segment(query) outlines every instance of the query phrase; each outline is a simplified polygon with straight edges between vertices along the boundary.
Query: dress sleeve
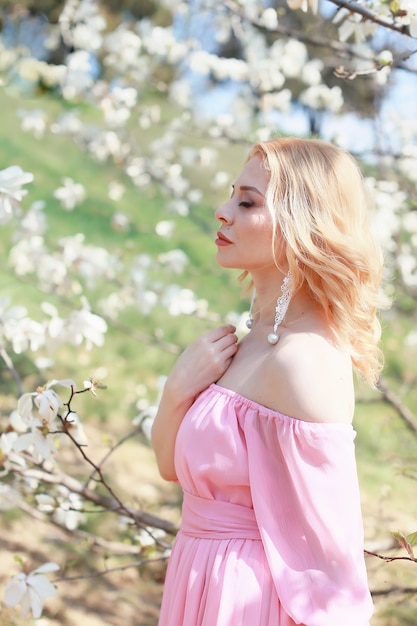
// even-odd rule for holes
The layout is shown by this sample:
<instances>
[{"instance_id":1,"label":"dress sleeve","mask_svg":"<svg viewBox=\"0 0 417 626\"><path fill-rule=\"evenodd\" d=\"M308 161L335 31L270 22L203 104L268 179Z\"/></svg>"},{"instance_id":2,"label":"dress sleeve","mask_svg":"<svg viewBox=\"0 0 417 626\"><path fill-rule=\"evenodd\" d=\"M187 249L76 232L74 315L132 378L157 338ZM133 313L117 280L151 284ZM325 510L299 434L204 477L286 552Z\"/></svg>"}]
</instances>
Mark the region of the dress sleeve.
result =
<instances>
[{"instance_id":1,"label":"dress sleeve","mask_svg":"<svg viewBox=\"0 0 417 626\"><path fill-rule=\"evenodd\" d=\"M354 445L355 432L349 424L321 424L305 422L277 415L250 415L250 410L246 416L244 431L248 453L250 482L254 509L268 561L282 607L295 623L305 626L367 626L374 609L368 587L363 548L363 529Z\"/></svg>"}]
</instances>

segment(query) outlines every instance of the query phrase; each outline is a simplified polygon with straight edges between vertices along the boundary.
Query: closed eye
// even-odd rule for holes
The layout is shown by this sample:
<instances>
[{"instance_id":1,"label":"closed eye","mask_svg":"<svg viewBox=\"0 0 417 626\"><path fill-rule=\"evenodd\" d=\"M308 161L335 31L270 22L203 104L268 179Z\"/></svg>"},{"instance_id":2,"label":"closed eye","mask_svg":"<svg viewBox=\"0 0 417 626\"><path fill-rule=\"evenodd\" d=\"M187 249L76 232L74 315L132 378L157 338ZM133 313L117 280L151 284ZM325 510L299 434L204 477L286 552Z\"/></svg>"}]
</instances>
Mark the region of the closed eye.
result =
<instances>
[{"instance_id":1,"label":"closed eye","mask_svg":"<svg viewBox=\"0 0 417 626\"><path fill-rule=\"evenodd\" d=\"M245 208L249 208L255 205L253 204L255 203L247 202L241 202L240 201L239 206L241 206Z\"/></svg>"}]
</instances>

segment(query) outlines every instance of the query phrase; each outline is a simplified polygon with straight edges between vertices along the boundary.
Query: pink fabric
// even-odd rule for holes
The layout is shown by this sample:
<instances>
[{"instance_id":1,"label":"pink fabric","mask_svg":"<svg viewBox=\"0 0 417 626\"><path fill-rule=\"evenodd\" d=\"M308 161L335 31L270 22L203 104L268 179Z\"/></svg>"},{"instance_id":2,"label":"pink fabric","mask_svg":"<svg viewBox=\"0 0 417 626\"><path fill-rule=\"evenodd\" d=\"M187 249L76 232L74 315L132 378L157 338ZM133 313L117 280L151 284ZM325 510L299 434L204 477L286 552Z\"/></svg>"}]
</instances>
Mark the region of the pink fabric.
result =
<instances>
[{"instance_id":1,"label":"pink fabric","mask_svg":"<svg viewBox=\"0 0 417 626\"><path fill-rule=\"evenodd\" d=\"M176 470L184 495L182 525L176 539L168 567L160 616L159 626L368 626L372 609L363 554L363 534L354 447L355 432L350 425L309 423L294 419L264 407L232 391L213 384L199 396L185 417L178 433L176 445Z\"/></svg>"}]
</instances>

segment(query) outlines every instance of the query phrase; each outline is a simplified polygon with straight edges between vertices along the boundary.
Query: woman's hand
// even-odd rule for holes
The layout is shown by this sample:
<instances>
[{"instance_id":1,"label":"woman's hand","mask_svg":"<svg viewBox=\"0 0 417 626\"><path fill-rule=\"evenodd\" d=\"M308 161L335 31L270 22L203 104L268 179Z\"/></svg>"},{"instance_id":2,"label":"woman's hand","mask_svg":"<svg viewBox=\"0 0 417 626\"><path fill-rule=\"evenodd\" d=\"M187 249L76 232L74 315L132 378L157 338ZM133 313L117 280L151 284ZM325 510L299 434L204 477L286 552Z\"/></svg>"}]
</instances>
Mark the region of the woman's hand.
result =
<instances>
[{"instance_id":1,"label":"woman's hand","mask_svg":"<svg viewBox=\"0 0 417 626\"><path fill-rule=\"evenodd\" d=\"M198 394L222 376L229 366L232 359L237 350L237 338L234 326L225 325L208 332L186 348L176 362L167 379L152 430L152 442L161 476L168 480L176 480L175 459L175 443L178 430L185 415Z\"/></svg>"},{"instance_id":2,"label":"woman's hand","mask_svg":"<svg viewBox=\"0 0 417 626\"><path fill-rule=\"evenodd\" d=\"M237 343L236 328L231 325L223 325L203 335L187 347L178 359L167 379L165 387L168 388L184 401L188 398L192 401L203 390L222 376L229 366L233 357L237 350Z\"/></svg>"}]
</instances>

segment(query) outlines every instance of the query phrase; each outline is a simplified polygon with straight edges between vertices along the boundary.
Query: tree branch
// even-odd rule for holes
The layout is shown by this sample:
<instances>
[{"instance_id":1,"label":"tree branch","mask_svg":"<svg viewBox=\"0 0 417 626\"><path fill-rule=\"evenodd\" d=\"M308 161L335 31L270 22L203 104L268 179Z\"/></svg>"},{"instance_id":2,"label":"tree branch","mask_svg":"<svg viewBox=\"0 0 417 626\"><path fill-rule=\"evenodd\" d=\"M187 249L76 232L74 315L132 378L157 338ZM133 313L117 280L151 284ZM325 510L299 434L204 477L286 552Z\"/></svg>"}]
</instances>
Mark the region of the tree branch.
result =
<instances>
[{"instance_id":1,"label":"tree branch","mask_svg":"<svg viewBox=\"0 0 417 626\"><path fill-rule=\"evenodd\" d=\"M391 588L383 589L371 590L371 594L373 597L382 596L388 596L396 594L417 594L417 588L409 587L393 587Z\"/></svg>"},{"instance_id":2,"label":"tree branch","mask_svg":"<svg viewBox=\"0 0 417 626\"><path fill-rule=\"evenodd\" d=\"M222 3L228 10L243 19L251 23L254 27L263 32L272 33L282 36L295 39L309 45L326 48L338 54L369 61L375 64L376 69L381 69L380 64L377 59L369 54L365 54L356 46L327 38L313 35L307 35L301 31L296 30L282 26L278 26L274 28L267 28L262 20L246 16L244 9L233 0L226 0ZM408 27L404 26L399 27L393 22L385 21L381 18L379 18L371 11L357 4L344 0L327 0L343 8L347 8L353 13L359 13L366 19L385 27L405 35L409 36ZM403 65L403 61L407 59L417 51L413 51L399 55L398 60L394 59L391 66L412 73L417 73L417 69L410 68Z\"/></svg>"},{"instance_id":3,"label":"tree branch","mask_svg":"<svg viewBox=\"0 0 417 626\"><path fill-rule=\"evenodd\" d=\"M104 538L79 529L79 528L69 530L68 528L57 522L47 514L39 511L22 500L18 506L24 513L41 522L51 524L67 535L72 542L75 537L87 542L92 547L97 547L116 556L138 556L144 548L140 545L135 545L119 541L109 541Z\"/></svg>"},{"instance_id":4,"label":"tree branch","mask_svg":"<svg viewBox=\"0 0 417 626\"><path fill-rule=\"evenodd\" d=\"M372 11L352 0L327 0L340 8L347 9L349 12L361 15L364 19L384 27L395 31L403 35L410 36L409 28L408 25L396 25L394 18L391 22L388 18L379 17Z\"/></svg>"},{"instance_id":5,"label":"tree branch","mask_svg":"<svg viewBox=\"0 0 417 626\"><path fill-rule=\"evenodd\" d=\"M124 565L105 569L88 574L81 574L76 576L62 577L51 580L55 584L61 582L65 582L72 581L89 579L104 576L110 573L121 571L134 567L140 567L147 564L157 562L166 561L168 557L166 554L165 556L153 557L144 558Z\"/></svg>"},{"instance_id":6,"label":"tree branch","mask_svg":"<svg viewBox=\"0 0 417 626\"><path fill-rule=\"evenodd\" d=\"M120 503L116 498L105 496L85 487L82 483L55 468L50 471L43 469L27 469L16 467L13 471L28 478L32 478L48 484L62 485L74 493L76 493L94 504L102 507L111 512L124 514L132 519L141 527L149 526L163 530L167 533L173 535L178 531L173 523L153 515Z\"/></svg>"},{"instance_id":7,"label":"tree branch","mask_svg":"<svg viewBox=\"0 0 417 626\"><path fill-rule=\"evenodd\" d=\"M382 555L377 553L366 550L364 550L365 554L369 556L373 556L388 563L395 561L403 560L412 562L417 563L417 558L409 556L390 556L392 557Z\"/></svg>"},{"instance_id":8,"label":"tree branch","mask_svg":"<svg viewBox=\"0 0 417 626\"><path fill-rule=\"evenodd\" d=\"M0 345L0 356L3 360L8 370L9 370L15 381L17 386L18 398L23 394L23 385L22 380L15 368L11 359L6 350L4 345Z\"/></svg>"},{"instance_id":9,"label":"tree branch","mask_svg":"<svg viewBox=\"0 0 417 626\"><path fill-rule=\"evenodd\" d=\"M378 384L378 389L381 391L384 401L391 405L395 410L403 421L407 427L413 434L413 435L417 436L417 423L415 418L412 412L408 408L404 406L402 402L388 386L386 382L381 378Z\"/></svg>"}]
</instances>

